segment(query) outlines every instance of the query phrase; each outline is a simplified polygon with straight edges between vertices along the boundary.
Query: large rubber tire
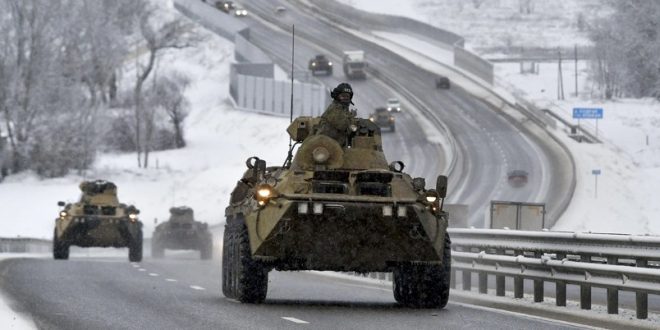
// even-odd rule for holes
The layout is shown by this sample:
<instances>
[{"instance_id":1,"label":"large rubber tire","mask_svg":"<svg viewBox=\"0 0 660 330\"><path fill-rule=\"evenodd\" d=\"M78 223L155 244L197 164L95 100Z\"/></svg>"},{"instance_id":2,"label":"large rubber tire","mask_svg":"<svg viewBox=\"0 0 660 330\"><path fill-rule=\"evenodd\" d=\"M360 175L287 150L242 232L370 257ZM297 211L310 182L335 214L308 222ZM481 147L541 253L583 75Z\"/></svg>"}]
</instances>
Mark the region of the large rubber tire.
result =
<instances>
[{"instance_id":1,"label":"large rubber tire","mask_svg":"<svg viewBox=\"0 0 660 330\"><path fill-rule=\"evenodd\" d=\"M56 229L55 229L53 237L53 255L54 259L59 260L67 260L69 257L69 247L67 243L65 242L60 241L57 236Z\"/></svg>"},{"instance_id":2,"label":"large rubber tire","mask_svg":"<svg viewBox=\"0 0 660 330\"><path fill-rule=\"evenodd\" d=\"M446 234L443 255L443 262L442 266L436 265L427 265L405 264L400 265L393 270L393 291L395 300L401 304L409 307L418 308L444 308L448 302L450 286L451 262L451 256L450 239L448 234Z\"/></svg>"},{"instance_id":3,"label":"large rubber tire","mask_svg":"<svg viewBox=\"0 0 660 330\"><path fill-rule=\"evenodd\" d=\"M164 247L156 240L155 241L152 237L151 248L151 257L156 259L160 259L164 257L165 251Z\"/></svg>"},{"instance_id":4,"label":"large rubber tire","mask_svg":"<svg viewBox=\"0 0 660 330\"><path fill-rule=\"evenodd\" d=\"M141 229L138 233L137 237L133 238L129 244L129 261L132 262L138 262L142 261L143 253L143 242L142 231Z\"/></svg>"},{"instance_id":5,"label":"large rubber tire","mask_svg":"<svg viewBox=\"0 0 660 330\"><path fill-rule=\"evenodd\" d=\"M231 270L230 264L233 257L233 252L231 239L232 235L229 229L229 225L225 225L223 237L222 264L222 292L225 297L230 298L235 298L233 287L235 286L232 281L233 281L231 274L232 268Z\"/></svg>"},{"instance_id":6,"label":"large rubber tire","mask_svg":"<svg viewBox=\"0 0 660 330\"><path fill-rule=\"evenodd\" d=\"M268 270L259 262L252 259L249 243L249 238L245 224L241 222L232 224L225 227L225 238L229 241L224 244L223 255L223 293L228 297L236 299L243 303L260 303L264 301L267 293L268 277Z\"/></svg>"},{"instance_id":7,"label":"large rubber tire","mask_svg":"<svg viewBox=\"0 0 660 330\"><path fill-rule=\"evenodd\" d=\"M206 238L200 250L200 258L203 260L209 260L213 258L213 242L212 237L207 237L209 238Z\"/></svg>"}]
</instances>

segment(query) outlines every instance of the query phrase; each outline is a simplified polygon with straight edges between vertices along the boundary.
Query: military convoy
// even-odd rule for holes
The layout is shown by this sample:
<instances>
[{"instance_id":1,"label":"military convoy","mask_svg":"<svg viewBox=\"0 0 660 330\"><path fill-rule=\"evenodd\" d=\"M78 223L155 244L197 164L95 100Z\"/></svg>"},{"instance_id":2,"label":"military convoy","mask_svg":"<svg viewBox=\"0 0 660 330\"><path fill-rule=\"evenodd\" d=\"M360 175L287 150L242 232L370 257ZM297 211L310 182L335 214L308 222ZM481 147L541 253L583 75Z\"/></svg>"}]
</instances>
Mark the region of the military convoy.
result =
<instances>
[{"instance_id":1,"label":"military convoy","mask_svg":"<svg viewBox=\"0 0 660 330\"><path fill-rule=\"evenodd\" d=\"M151 246L151 254L153 258L162 258L166 249L179 250L183 249L190 250L199 250L201 259L206 260L211 259L213 255L213 242L212 235L208 228L208 224L204 222L195 221L193 209L186 206L169 208L170 216L169 220L158 225L153 232Z\"/></svg>"},{"instance_id":2,"label":"military convoy","mask_svg":"<svg viewBox=\"0 0 660 330\"><path fill-rule=\"evenodd\" d=\"M82 192L79 202L73 203L57 202L62 209L55 221L55 226L53 240L53 259L68 259L70 246L91 247L129 247L129 261L138 262L142 260L143 241L142 224L138 219L139 210L135 206L119 203L117 196L117 186L112 182L101 180L83 182L78 186Z\"/></svg>"},{"instance_id":3,"label":"military convoy","mask_svg":"<svg viewBox=\"0 0 660 330\"><path fill-rule=\"evenodd\" d=\"M315 133L320 121L318 117L297 117L287 129L291 138L299 147L294 154L292 147L283 166L268 166L264 160L252 156L246 161L247 169L233 191L227 208L222 261L222 290L225 296L246 303L260 303L266 299L269 270L291 271L306 270L357 272L393 272L393 297L402 305L419 308L441 308L446 305L449 294L451 252L447 216L443 209L447 186L447 176L438 176L435 189L426 189L425 178L414 178L403 172L404 164L398 161L388 164L383 152L380 128L368 119L355 118L347 131L348 145L344 147L328 136Z\"/></svg>"}]
</instances>

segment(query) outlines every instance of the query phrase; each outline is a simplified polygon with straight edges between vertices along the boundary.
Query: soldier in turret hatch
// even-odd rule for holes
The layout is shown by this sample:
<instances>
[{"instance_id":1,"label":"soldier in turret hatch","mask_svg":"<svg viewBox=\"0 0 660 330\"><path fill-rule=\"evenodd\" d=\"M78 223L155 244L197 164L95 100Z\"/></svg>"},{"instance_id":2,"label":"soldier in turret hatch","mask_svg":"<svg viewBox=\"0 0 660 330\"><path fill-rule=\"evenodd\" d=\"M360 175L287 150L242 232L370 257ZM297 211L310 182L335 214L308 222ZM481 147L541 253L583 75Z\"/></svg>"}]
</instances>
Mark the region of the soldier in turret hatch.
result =
<instances>
[{"instance_id":1,"label":"soldier in turret hatch","mask_svg":"<svg viewBox=\"0 0 660 330\"><path fill-rule=\"evenodd\" d=\"M322 115L317 134L322 134L330 137L337 141L342 147L347 146L350 133L350 126L356 116L349 110L349 106L353 104L352 101L353 93L351 85L347 83L341 83L331 91L331 96L333 100Z\"/></svg>"}]
</instances>

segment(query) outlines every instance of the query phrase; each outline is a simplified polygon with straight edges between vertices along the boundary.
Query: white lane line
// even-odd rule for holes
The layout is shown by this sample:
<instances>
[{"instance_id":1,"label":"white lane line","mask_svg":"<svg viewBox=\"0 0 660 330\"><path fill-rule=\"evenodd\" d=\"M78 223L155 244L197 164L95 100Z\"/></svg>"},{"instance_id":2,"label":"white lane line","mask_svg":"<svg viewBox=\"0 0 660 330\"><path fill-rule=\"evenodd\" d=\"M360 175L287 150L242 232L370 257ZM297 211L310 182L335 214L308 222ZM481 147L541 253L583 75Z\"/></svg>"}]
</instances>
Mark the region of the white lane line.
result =
<instances>
[{"instance_id":1,"label":"white lane line","mask_svg":"<svg viewBox=\"0 0 660 330\"><path fill-rule=\"evenodd\" d=\"M155 277L159 276L159 274L155 273L150 273L147 275Z\"/></svg>"},{"instance_id":2,"label":"white lane line","mask_svg":"<svg viewBox=\"0 0 660 330\"><path fill-rule=\"evenodd\" d=\"M177 282L177 280L175 279L168 278L164 280L167 280L165 281L172 282Z\"/></svg>"},{"instance_id":3,"label":"white lane line","mask_svg":"<svg viewBox=\"0 0 660 330\"><path fill-rule=\"evenodd\" d=\"M306 322L306 321L291 317L282 317L282 319L296 323L301 324L309 324L309 322Z\"/></svg>"},{"instance_id":4,"label":"white lane line","mask_svg":"<svg viewBox=\"0 0 660 330\"><path fill-rule=\"evenodd\" d=\"M141 266L138 264L133 264L131 265L135 268L139 268Z\"/></svg>"},{"instance_id":5,"label":"white lane line","mask_svg":"<svg viewBox=\"0 0 660 330\"><path fill-rule=\"evenodd\" d=\"M142 272L145 272L147 270L143 268L139 268L138 270Z\"/></svg>"},{"instance_id":6,"label":"white lane line","mask_svg":"<svg viewBox=\"0 0 660 330\"><path fill-rule=\"evenodd\" d=\"M205 290L205 288L199 286L193 285L191 285L190 288L196 290Z\"/></svg>"}]
</instances>

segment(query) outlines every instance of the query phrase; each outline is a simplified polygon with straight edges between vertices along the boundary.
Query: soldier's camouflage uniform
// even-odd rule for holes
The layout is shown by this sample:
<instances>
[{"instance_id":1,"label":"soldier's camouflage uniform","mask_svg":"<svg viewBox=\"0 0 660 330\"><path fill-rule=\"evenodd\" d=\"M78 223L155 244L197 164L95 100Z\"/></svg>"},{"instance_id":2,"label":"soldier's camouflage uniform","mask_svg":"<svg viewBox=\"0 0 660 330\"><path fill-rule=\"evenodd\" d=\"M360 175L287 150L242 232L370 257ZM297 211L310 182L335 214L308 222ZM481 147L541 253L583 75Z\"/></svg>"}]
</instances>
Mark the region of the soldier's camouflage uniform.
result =
<instances>
[{"instance_id":1,"label":"soldier's camouflage uniform","mask_svg":"<svg viewBox=\"0 0 660 330\"><path fill-rule=\"evenodd\" d=\"M355 117L353 113L349 110L348 106L344 106L339 102L334 99L322 115L317 134L322 134L330 137L337 141L343 148L348 145L349 128L351 123Z\"/></svg>"}]
</instances>

